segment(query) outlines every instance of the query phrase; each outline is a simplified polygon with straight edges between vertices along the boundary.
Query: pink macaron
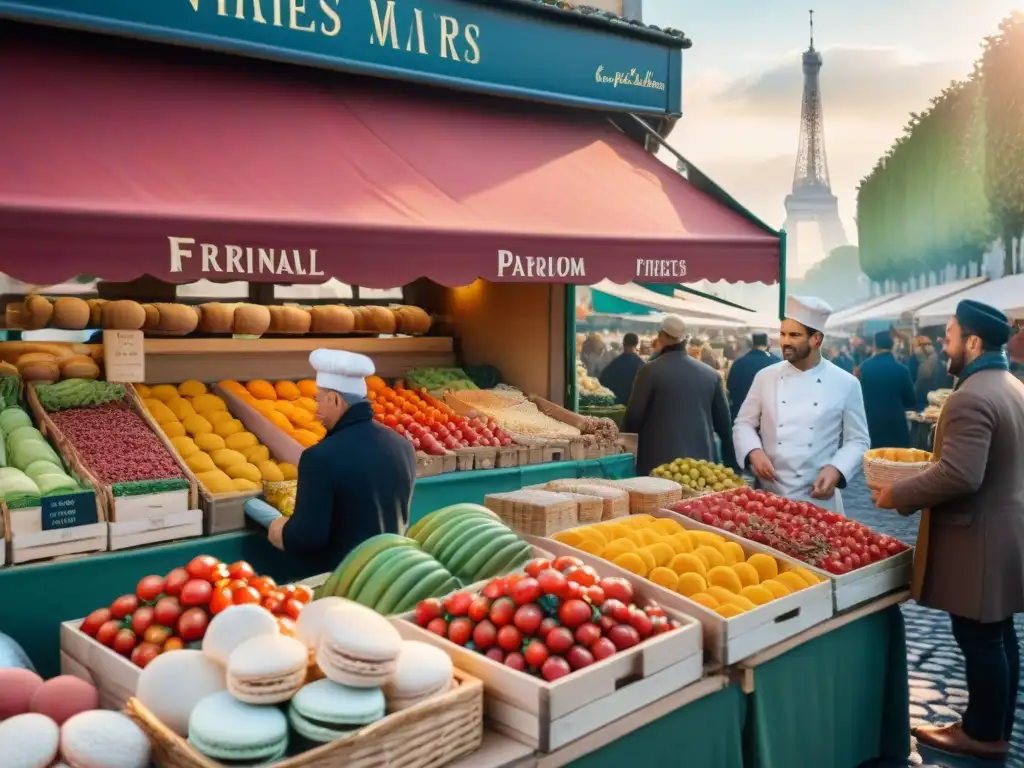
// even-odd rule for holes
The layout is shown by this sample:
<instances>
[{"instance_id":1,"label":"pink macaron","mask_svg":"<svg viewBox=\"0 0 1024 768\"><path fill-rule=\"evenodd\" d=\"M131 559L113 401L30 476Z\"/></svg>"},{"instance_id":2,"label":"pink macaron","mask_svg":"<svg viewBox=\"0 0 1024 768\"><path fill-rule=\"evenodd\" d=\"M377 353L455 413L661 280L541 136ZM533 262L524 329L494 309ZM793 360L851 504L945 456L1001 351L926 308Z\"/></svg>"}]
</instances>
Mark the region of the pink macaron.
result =
<instances>
[{"instance_id":1,"label":"pink macaron","mask_svg":"<svg viewBox=\"0 0 1024 768\"><path fill-rule=\"evenodd\" d=\"M46 715L59 725L79 713L99 708L99 695L97 689L92 684L72 675L60 675L45 682L34 692L30 704L30 711Z\"/></svg>"},{"instance_id":2,"label":"pink macaron","mask_svg":"<svg viewBox=\"0 0 1024 768\"><path fill-rule=\"evenodd\" d=\"M21 668L2 668L0 672L0 721L29 712L31 699L35 693L43 684L42 678L34 672Z\"/></svg>"}]
</instances>

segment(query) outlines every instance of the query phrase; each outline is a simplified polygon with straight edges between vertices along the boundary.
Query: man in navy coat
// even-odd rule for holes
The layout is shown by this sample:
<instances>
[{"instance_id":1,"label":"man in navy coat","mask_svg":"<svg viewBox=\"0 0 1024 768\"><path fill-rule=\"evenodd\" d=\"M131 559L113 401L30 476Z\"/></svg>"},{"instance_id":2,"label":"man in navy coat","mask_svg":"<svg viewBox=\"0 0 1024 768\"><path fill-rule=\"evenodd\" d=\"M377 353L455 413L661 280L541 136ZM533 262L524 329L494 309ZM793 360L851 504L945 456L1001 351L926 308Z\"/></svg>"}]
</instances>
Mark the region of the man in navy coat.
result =
<instances>
[{"instance_id":1,"label":"man in navy coat","mask_svg":"<svg viewBox=\"0 0 1024 768\"><path fill-rule=\"evenodd\" d=\"M875 335L875 354L861 364L859 374L872 448L910 448L910 432L906 417L906 411L916 409L915 389L908 369L896 359L893 353L893 339L889 331L881 331Z\"/></svg>"},{"instance_id":2,"label":"man in navy coat","mask_svg":"<svg viewBox=\"0 0 1024 768\"><path fill-rule=\"evenodd\" d=\"M752 385L755 376L761 370L782 360L768 351L768 338L766 333L754 333L751 338L752 346L751 350L733 362L727 376L726 386L730 402L730 408L734 421Z\"/></svg>"},{"instance_id":3,"label":"man in navy coat","mask_svg":"<svg viewBox=\"0 0 1024 768\"><path fill-rule=\"evenodd\" d=\"M317 349L310 356L310 363L317 372L317 415L328 431L325 439L302 452L298 466L298 484L295 508L292 517L274 520L267 531L270 542L287 552L309 559L311 574L333 570L356 545L380 533L403 533L408 522L410 505L416 474L415 450L408 440L376 421L366 395L365 378L376 370L368 357L338 350Z\"/></svg>"}]
</instances>

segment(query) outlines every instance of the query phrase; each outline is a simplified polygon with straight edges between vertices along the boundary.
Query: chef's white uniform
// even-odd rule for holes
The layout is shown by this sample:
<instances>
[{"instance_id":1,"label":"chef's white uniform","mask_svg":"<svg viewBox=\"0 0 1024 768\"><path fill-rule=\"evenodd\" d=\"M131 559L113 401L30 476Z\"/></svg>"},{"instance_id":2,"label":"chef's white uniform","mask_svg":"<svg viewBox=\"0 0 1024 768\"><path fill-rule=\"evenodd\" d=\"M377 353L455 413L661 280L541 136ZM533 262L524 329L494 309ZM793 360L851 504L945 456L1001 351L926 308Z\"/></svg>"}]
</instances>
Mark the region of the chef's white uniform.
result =
<instances>
[{"instance_id":1,"label":"chef's white uniform","mask_svg":"<svg viewBox=\"0 0 1024 768\"><path fill-rule=\"evenodd\" d=\"M733 436L738 463L743 467L750 452L762 447L775 469L778 482L758 481L765 490L790 499L810 502L833 511L843 512L839 490L828 500L811 499L810 491L821 469L828 465L835 466L848 483L862 467L863 454L870 448L870 442L860 384L856 378L823 358L813 369L802 371L785 361L759 371L734 423Z\"/></svg>"}]
</instances>

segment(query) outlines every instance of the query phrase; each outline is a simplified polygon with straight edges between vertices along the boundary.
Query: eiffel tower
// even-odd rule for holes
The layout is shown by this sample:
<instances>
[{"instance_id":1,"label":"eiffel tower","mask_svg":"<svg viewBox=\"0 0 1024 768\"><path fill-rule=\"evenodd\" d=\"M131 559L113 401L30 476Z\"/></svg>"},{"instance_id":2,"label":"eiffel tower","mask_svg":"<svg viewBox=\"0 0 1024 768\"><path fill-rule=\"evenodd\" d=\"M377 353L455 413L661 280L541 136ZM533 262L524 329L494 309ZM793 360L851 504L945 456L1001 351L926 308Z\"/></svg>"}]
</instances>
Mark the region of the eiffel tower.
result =
<instances>
[{"instance_id":1,"label":"eiffel tower","mask_svg":"<svg viewBox=\"0 0 1024 768\"><path fill-rule=\"evenodd\" d=\"M843 225L839 217L837 197L832 194L825 150L822 103L819 77L823 62L821 54L814 48L814 32L813 9L810 13L810 47L802 54L803 88L799 142L792 191L785 199L786 219L783 229L787 232L787 272L794 277L802 277L820 255L827 256L834 248L848 244ZM810 228L802 225L815 224L820 242L820 252L815 242L808 243L801 237Z\"/></svg>"}]
</instances>

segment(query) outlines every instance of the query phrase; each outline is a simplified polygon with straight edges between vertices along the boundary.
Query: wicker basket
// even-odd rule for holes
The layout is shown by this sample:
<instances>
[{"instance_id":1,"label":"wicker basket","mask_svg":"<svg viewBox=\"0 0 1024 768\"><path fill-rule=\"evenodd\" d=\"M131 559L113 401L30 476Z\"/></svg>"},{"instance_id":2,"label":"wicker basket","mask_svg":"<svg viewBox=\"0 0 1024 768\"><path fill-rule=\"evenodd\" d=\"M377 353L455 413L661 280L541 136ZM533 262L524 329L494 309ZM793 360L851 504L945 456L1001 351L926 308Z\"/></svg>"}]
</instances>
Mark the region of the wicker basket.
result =
<instances>
[{"instance_id":1,"label":"wicker basket","mask_svg":"<svg viewBox=\"0 0 1024 768\"><path fill-rule=\"evenodd\" d=\"M683 492L682 486L674 481L655 477L636 477L618 481L618 487L625 489L629 493L631 514L649 514L655 510L664 508L680 500Z\"/></svg>"},{"instance_id":2,"label":"wicker basket","mask_svg":"<svg viewBox=\"0 0 1024 768\"><path fill-rule=\"evenodd\" d=\"M579 524L588 524L600 522L603 514L604 500L596 496L572 492L558 492L559 494L575 501L578 507L577 512L577 519Z\"/></svg>"},{"instance_id":3,"label":"wicker basket","mask_svg":"<svg viewBox=\"0 0 1024 768\"><path fill-rule=\"evenodd\" d=\"M517 491L487 495L484 500L484 506L496 513L505 525L517 533L543 537L578 525L578 502L563 494L537 489L522 489Z\"/></svg>"},{"instance_id":4,"label":"wicker basket","mask_svg":"<svg viewBox=\"0 0 1024 768\"><path fill-rule=\"evenodd\" d=\"M866 484L870 488L876 490L901 480L916 476L927 469L933 463L929 460L912 462L902 461L894 461L874 455L869 451L863 457L863 466ZM927 455L926 452L920 451L921 455Z\"/></svg>"},{"instance_id":5,"label":"wicker basket","mask_svg":"<svg viewBox=\"0 0 1024 768\"><path fill-rule=\"evenodd\" d=\"M601 520L610 520L629 515L629 493L614 481L584 478L582 479L561 479L549 482L545 488L562 493L567 492L600 498L602 502L602 509Z\"/></svg>"},{"instance_id":6,"label":"wicker basket","mask_svg":"<svg viewBox=\"0 0 1024 768\"><path fill-rule=\"evenodd\" d=\"M333 742L276 763L275 768L431 768L438 768L480 748L483 734L483 683L455 668L455 686L448 692L391 715L362 729L350 738ZM219 768L219 764L200 754L182 738L169 729L133 697L126 706L126 711L151 739L154 765L158 768Z\"/></svg>"}]
</instances>

